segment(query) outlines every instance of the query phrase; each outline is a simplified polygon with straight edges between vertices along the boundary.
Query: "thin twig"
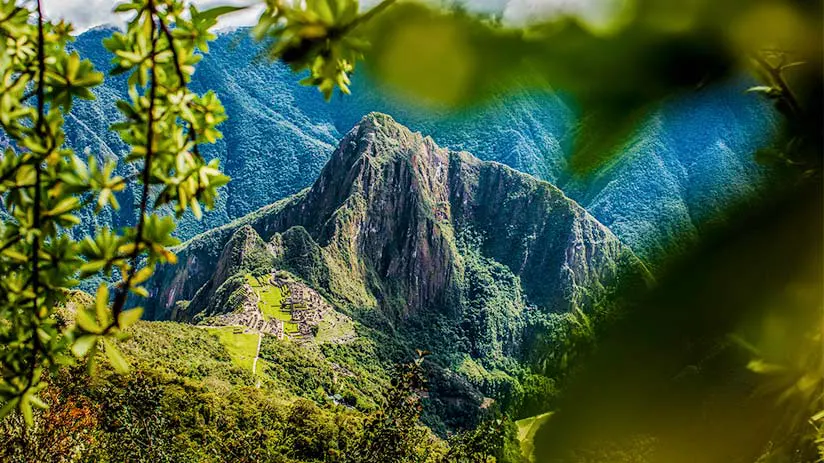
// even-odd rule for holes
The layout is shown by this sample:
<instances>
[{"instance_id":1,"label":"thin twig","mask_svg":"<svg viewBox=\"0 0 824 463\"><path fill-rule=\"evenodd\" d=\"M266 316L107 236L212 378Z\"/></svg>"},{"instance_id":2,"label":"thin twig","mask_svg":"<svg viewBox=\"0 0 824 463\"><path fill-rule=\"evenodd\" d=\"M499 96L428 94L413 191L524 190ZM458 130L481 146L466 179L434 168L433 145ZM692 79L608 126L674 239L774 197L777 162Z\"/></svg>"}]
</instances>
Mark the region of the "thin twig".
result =
<instances>
[{"instance_id":1,"label":"thin twig","mask_svg":"<svg viewBox=\"0 0 824 463\"><path fill-rule=\"evenodd\" d=\"M174 44L174 40L173 35L167 24L162 20L159 21L162 30L169 44L170 51L171 51L175 66L175 70L180 83L180 88L186 89L187 85L184 74L182 70L177 49ZM199 151L198 145L196 141L196 135L193 122L189 122L189 128L188 139L192 142L194 155L199 158L202 158Z\"/></svg>"},{"instance_id":2,"label":"thin twig","mask_svg":"<svg viewBox=\"0 0 824 463\"><path fill-rule=\"evenodd\" d=\"M152 64L150 75L151 81L149 92L148 125L146 135L146 153L142 175L142 189L138 223L136 228L135 245L130 258L131 262L127 277L123 282L112 307L113 317L113 325L117 323L118 318L125 305L132 280L135 276L139 258L141 251L140 247L143 241L143 233L145 225L145 219L148 203L153 155L154 125L154 112L157 86L156 65L157 42L158 38L156 30L155 18L156 12L153 0L149 0L146 7L149 9L150 35L152 41L150 57Z\"/></svg>"},{"instance_id":3,"label":"thin twig","mask_svg":"<svg viewBox=\"0 0 824 463\"><path fill-rule=\"evenodd\" d=\"M342 35L352 30L362 24L367 22L394 4L397 0L384 0L379 4L354 20L341 29L340 34Z\"/></svg>"},{"instance_id":4,"label":"thin twig","mask_svg":"<svg viewBox=\"0 0 824 463\"><path fill-rule=\"evenodd\" d=\"M795 96L783 77L782 68L783 63L777 67L773 67L766 59L759 54L755 54L754 58L759 65L766 71L775 85L777 85L781 92L782 97L794 115L798 115L802 112Z\"/></svg>"},{"instance_id":5,"label":"thin twig","mask_svg":"<svg viewBox=\"0 0 824 463\"><path fill-rule=\"evenodd\" d=\"M38 357L43 347L37 331L39 323L39 255L41 244L41 189L42 169L41 160L34 157L35 176L33 214L33 228L38 232L33 236L32 251L32 289L33 297L32 338L33 344L32 357L26 389L31 388L34 384L34 377ZM45 133L43 123L45 116L45 44L44 25L41 0L37 0L38 27L38 76L36 93L37 97L37 110L38 116L35 129L41 142L44 143Z\"/></svg>"}]
</instances>

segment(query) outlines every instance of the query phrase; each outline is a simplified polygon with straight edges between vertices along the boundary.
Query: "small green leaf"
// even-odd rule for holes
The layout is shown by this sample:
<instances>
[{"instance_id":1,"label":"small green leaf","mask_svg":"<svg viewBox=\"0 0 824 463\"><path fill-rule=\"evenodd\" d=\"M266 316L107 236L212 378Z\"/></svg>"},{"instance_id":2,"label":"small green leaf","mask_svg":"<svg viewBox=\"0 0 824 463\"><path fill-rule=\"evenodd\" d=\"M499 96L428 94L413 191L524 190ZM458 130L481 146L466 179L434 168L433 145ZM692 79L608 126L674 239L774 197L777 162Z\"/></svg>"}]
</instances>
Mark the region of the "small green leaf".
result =
<instances>
[{"instance_id":1,"label":"small green leaf","mask_svg":"<svg viewBox=\"0 0 824 463\"><path fill-rule=\"evenodd\" d=\"M94 342L91 347L87 359L87 371L89 375L94 375L96 367L97 358L97 354L99 350L99 342Z\"/></svg>"},{"instance_id":2,"label":"small green leaf","mask_svg":"<svg viewBox=\"0 0 824 463\"><path fill-rule=\"evenodd\" d=\"M98 288L96 295L95 306L98 323L104 327L109 325L111 321L110 312L108 305L109 295L108 287L104 284L101 284Z\"/></svg>"},{"instance_id":3,"label":"small green leaf","mask_svg":"<svg viewBox=\"0 0 824 463\"><path fill-rule=\"evenodd\" d=\"M139 286L135 286L131 288L132 292L142 297L147 298L151 295L149 293L148 291L145 287Z\"/></svg>"},{"instance_id":4,"label":"small green leaf","mask_svg":"<svg viewBox=\"0 0 824 463\"><path fill-rule=\"evenodd\" d=\"M98 336L94 334L87 334L81 336L76 340L72 346L72 352L79 358L85 356L90 349L95 345L98 339Z\"/></svg>"},{"instance_id":5,"label":"small green leaf","mask_svg":"<svg viewBox=\"0 0 824 463\"><path fill-rule=\"evenodd\" d=\"M108 359L112 366L118 373L123 374L128 373L130 366L116 347L113 341L107 341L105 345L105 352Z\"/></svg>"},{"instance_id":6,"label":"small green leaf","mask_svg":"<svg viewBox=\"0 0 824 463\"><path fill-rule=\"evenodd\" d=\"M767 86L755 86L748 88L746 91L749 93L769 93L773 91L773 87Z\"/></svg>"},{"instance_id":7,"label":"small green leaf","mask_svg":"<svg viewBox=\"0 0 824 463\"><path fill-rule=\"evenodd\" d=\"M756 359L758 360L753 360L748 363L747 368L751 371L761 374L772 374L784 371L787 369L780 365L772 364L768 363L760 359Z\"/></svg>"},{"instance_id":8,"label":"small green leaf","mask_svg":"<svg viewBox=\"0 0 824 463\"><path fill-rule=\"evenodd\" d=\"M0 421L4 418L12 411L16 408L19 402L20 398L15 396L14 398L5 403L1 409L0 407Z\"/></svg>"},{"instance_id":9,"label":"small green leaf","mask_svg":"<svg viewBox=\"0 0 824 463\"><path fill-rule=\"evenodd\" d=\"M198 15L200 18L209 19L215 19L221 16L249 8L244 6L219 6L212 8L199 12Z\"/></svg>"},{"instance_id":10,"label":"small green leaf","mask_svg":"<svg viewBox=\"0 0 824 463\"><path fill-rule=\"evenodd\" d=\"M30 402L30 396L28 392L21 397L19 404L19 409L23 416L27 427L32 427L34 423L33 420L33 414Z\"/></svg>"},{"instance_id":11,"label":"small green leaf","mask_svg":"<svg viewBox=\"0 0 824 463\"><path fill-rule=\"evenodd\" d=\"M118 323L120 328L124 329L132 325L136 322L141 319L143 312L143 308L139 307L133 309L121 312L118 318Z\"/></svg>"},{"instance_id":12,"label":"small green leaf","mask_svg":"<svg viewBox=\"0 0 824 463\"><path fill-rule=\"evenodd\" d=\"M84 310L78 310L76 316L76 322L78 326L88 333L95 333L99 334L103 329L99 326L89 310L82 309Z\"/></svg>"},{"instance_id":13,"label":"small green leaf","mask_svg":"<svg viewBox=\"0 0 824 463\"><path fill-rule=\"evenodd\" d=\"M12 248L10 248L3 251L3 255L8 257L19 262L28 262L28 256Z\"/></svg>"},{"instance_id":14,"label":"small green leaf","mask_svg":"<svg viewBox=\"0 0 824 463\"><path fill-rule=\"evenodd\" d=\"M127 12L127 11L136 10L140 7L140 4L136 2L131 2L129 3L123 3L116 6L113 11L116 13Z\"/></svg>"},{"instance_id":15,"label":"small green leaf","mask_svg":"<svg viewBox=\"0 0 824 463\"><path fill-rule=\"evenodd\" d=\"M80 202L78 198L73 196L70 196L60 201L55 207L45 213L45 215L50 216L57 216L71 211L75 209L79 206Z\"/></svg>"},{"instance_id":16,"label":"small green leaf","mask_svg":"<svg viewBox=\"0 0 824 463\"><path fill-rule=\"evenodd\" d=\"M38 397L33 394L30 396L30 400L31 404L38 408L42 410L48 409L48 405Z\"/></svg>"}]
</instances>

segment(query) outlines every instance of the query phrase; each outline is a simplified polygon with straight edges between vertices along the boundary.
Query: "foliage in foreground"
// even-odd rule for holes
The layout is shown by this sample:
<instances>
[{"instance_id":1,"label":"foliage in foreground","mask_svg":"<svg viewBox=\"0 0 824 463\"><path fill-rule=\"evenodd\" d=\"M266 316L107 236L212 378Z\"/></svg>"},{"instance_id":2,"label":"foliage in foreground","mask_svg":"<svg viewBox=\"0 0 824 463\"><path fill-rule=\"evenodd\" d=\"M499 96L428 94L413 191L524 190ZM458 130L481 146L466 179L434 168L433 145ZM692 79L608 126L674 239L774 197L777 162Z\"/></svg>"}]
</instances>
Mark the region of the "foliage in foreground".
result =
<instances>
[{"instance_id":1,"label":"foliage in foreground","mask_svg":"<svg viewBox=\"0 0 824 463\"><path fill-rule=\"evenodd\" d=\"M141 317L142 309L125 310L131 294L147 298L149 292L141 285L151 277L157 264L177 262L170 247L178 243L171 235L176 225L169 212L179 217L189 210L196 218L215 204L218 189L230 180L219 171L218 160L207 161L200 153L199 145L215 142L221 135L217 127L227 116L213 91L199 95L187 88L195 67L215 35L209 31L221 16L239 8L219 7L201 11L181 0L137 0L118 4L114 11L130 17L124 32L115 32L103 42L112 55L111 75L124 75L129 99L115 102L123 118L110 127L131 149L124 159L101 160L93 153L84 161L64 145L63 122L76 98L94 99L91 89L102 82L104 76L76 52L67 52L72 25L45 19L40 0L28 2L0 1L0 129L12 141L0 160L0 193L6 213L0 231L0 370L0 418L18 408L29 426L33 423L33 408L48 407L37 394L44 389L43 376L73 362L72 356L89 358L90 371L100 351L117 371L126 372L127 364L115 343L125 337L123 330ZM270 38L289 43L322 23L343 18L347 23L359 19L357 2L326 4L328 15L317 15L318 2L308 14L300 14L301 7L287 8L272 3L264 16L276 19L266 27ZM117 230L103 228L80 240L71 231L80 221L76 214L83 207L119 209L118 193L130 187L137 191L136 224ZM64 301L67 290L92 277L114 282L114 291L105 283L100 284L94 305L78 311L75 326L58 326L53 314ZM348 66L344 57L330 60L333 71L344 66L333 82L324 77L307 82L329 92L337 85L344 89ZM132 165L136 174L128 179L113 174L118 161ZM316 50L307 54L316 62L329 54Z\"/></svg>"},{"instance_id":2,"label":"foliage in foreground","mask_svg":"<svg viewBox=\"0 0 824 463\"><path fill-rule=\"evenodd\" d=\"M366 411L335 403L311 389L299 389L276 375L258 389L249 369L236 365L218 338L204 329L168 322L140 322L128 330L135 337L123 346L124 355L134 365L131 372L122 376L105 367L91 379L79 367L64 369L48 378L44 395L50 408L33 413L33 426L27 430L17 414L0 423L0 458L4 461L153 461L196 462L220 461L349 462L462 462L519 461L491 458L502 454L505 445L513 449L511 427L503 420L492 417L475 431L459 435L447 442L438 438L419 423L423 385L421 359L403 366L393 377L392 385L373 399L382 403L380 410ZM282 351L294 351L290 357L281 353L277 358L282 368L300 370L303 365L291 362L305 350L280 340ZM320 387L333 388L331 381Z\"/></svg>"},{"instance_id":3,"label":"foliage in foreground","mask_svg":"<svg viewBox=\"0 0 824 463\"><path fill-rule=\"evenodd\" d=\"M69 350L79 357L102 351L117 370L126 371L126 364L114 341L123 338L122 330L141 317L141 309L125 310L129 293L148 296L141 284L150 277L156 264L176 261L168 247L177 243L171 236L175 221L150 211L167 204L179 215L190 209L196 216L214 203L217 188L229 180L219 172L217 162L208 162L199 155L198 144L214 142L220 135L215 126L225 119L222 106L213 94L197 95L186 88L200 51L205 51L220 10L184 12L183 2L146 0L118 5L116 11L134 13L125 33L115 33L105 44L114 56L112 74L127 74L130 100L116 102L124 119L112 127L132 149L125 161L138 169L140 197L136 225L116 231L102 229L80 241L69 233L80 221L73 213L84 207L119 209L116 193L138 181L112 175L116 159L101 163L92 155L85 162L64 146L63 122L75 98L93 99L90 89L101 82L104 76L66 47L72 39L70 25L45 20L40 3L0 2L0 70L3 80L0 126L13 142L5 151L0 168L0 193L9 216L2 225L0 297L0 363L2 369L0 418L16 407L30 426L33 421L32 407L47 407L37 394L46 386L39 379L72 361ZM76 325L68 331L52 315L65 298L66 291L83 279L100 275L118 280L111 301L107 285L100 285L94 306L77 311Z\"/></svg>"}]
</instances>

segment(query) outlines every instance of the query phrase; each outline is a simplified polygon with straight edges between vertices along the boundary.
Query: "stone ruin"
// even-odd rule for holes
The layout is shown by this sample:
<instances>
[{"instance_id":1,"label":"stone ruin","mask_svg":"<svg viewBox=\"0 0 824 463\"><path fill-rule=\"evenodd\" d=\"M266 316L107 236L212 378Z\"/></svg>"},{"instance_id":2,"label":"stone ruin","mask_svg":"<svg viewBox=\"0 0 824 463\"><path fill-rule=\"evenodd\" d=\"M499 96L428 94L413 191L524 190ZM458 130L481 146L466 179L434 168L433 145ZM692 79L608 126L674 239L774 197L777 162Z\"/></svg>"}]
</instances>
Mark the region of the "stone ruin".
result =
<instances>
[{"instance_id":1,"label":"stone ruin","mask_svg":"<svg viewBox=\"0 0 824 463\"><path fill-rule=\"evenodd\" d=\"M241 308L233 312L216 317L212 323L215 326L243 326L247 332L255 332L277 336L280 340L284 335L284 325L282 321L277 319L266 320L263 315L258 306L259 297L249 285L244 285L245 296L243 304Z\"/></svg>"},{"instance_id":2,"label":"stone ruin","mask_svg":"<svg viewBox=\"0 0 824 463\"><path fill-rule=\"evenodd\" d=\"M291 321L297 325L298 329L297 333L286 335L284 321L275 318L266 320L258 305L260 298L254 289L248 284L244 285L245 296L242 306L237 310L231 313L221 315L211 319L211 326L242 326L246 332L260 333L277 336L279 340L288 335L298 341L306 340L313 337L312 327L318 325L333 308L320 294L306 285L288 278L281 278L274 271L265 282L269 284L280 288L286 296L281 302L281 310L290 313ZM337 318L333 317L333 325Z\"/></svg>"},{"instance_id":3,"label":"stone ruin","mask_svg":"<svg viewBox=\"0 0 824 463\"><path fill-rule=\"evenodd\" d=\"M291 321L298 325L298 333L302 336L312 336L312 326L318 325L328 311L332 310L332 306L325 301L317 292L302 283L281 278L273 273L269 280L270 284L287 290L288 297L281 302L281 307L285 310L290 312L291 316Z\"/></svg>"}]
</instances>

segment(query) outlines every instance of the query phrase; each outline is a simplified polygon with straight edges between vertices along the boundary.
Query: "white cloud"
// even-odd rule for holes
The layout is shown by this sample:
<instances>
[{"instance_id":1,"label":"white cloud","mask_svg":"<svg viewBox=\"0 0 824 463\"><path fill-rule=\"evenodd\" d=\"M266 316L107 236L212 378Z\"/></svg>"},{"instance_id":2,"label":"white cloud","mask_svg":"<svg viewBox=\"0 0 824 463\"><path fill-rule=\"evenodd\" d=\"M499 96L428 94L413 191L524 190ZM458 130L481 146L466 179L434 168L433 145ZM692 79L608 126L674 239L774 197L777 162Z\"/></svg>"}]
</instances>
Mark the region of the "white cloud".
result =
<instances>
[{"instance_id":1,"label":"white cloud","mask_svg":"<svg viewBox=\"0 0 824 463\"><path fill-rule=\"evenodd\" d=\"M553 16L566 15L579 17L595 29L608 28L631 3L626 0L508 0L503 12L503 20L511 24L523 25Z\"/></svg>"},{"instance_id":2,"label":"white cloud","mask_svg":"<svg viewBox=\"0 0 824 463\"><path fill-rule=\"evenodd\" d=\"M464 4L474 11L489 12L497 11L502 12L505 21L512 24L521 25L554 15L563 14L579 15L596 26L608 22L628 2L625 0L464 0ZM114 6L122 0L43 0L46 14L52 18L63 18L73 23L76 29L81 32L95 26L106 24L123 25L125 17L111 13ZM201 8L205 8L222 5L250 6L245 10L221 17L218 28L228 28L254 24L263 8L261 0L190 0ZM361 0L362 6L369 7L377 3L381 0ZM449 2L442 0L441 4Z\"/></svg>"},{"instance_id":3,"label":"white cloud","mask_svg":"<svg viewBox=\"0 0 824 463\"><path fill-rule=\"evenodd\" d=\"M118 26L124 24L127 18L123 15L116 15L112 11L119 0L43 0L44 12L50 18L55 19L62 18L72 23L77 31L80 32L96 26L109 24ZM202 9L220 5L250 6L250 8L224 16L220 19L218 27L227 28L253 24L262 10L262 2L255 0L192 0L192 2Z\"/></svg>"}]
</instances>

